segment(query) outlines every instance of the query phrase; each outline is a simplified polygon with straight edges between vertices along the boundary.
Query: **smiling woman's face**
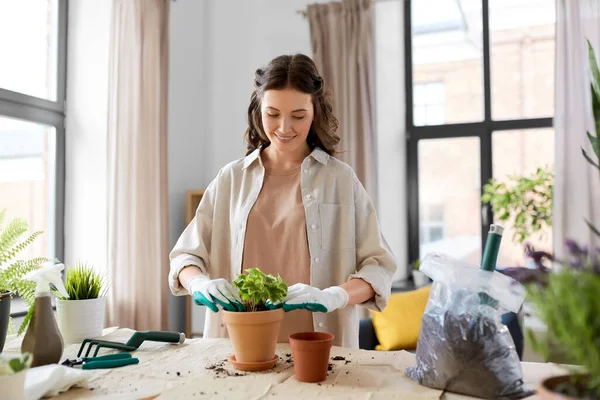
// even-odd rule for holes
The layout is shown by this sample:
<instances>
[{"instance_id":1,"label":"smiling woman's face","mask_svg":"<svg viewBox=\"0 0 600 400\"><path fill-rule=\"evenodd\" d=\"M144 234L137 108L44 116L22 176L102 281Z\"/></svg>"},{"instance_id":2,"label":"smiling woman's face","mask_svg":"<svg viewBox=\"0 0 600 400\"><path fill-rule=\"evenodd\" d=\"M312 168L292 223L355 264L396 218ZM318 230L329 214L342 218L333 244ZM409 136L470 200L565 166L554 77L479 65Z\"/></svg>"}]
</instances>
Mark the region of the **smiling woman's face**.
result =
<instances>
[{"instance_id":1,"label":"smiling woman's face","mask_svg":"<svg viewBox=\"0 0 600 400\"><path fill-rule=\"evenodd\" d=\"M268 90L264 93L261 106L262 122L265 133L270 141L272 146L278 151L290 154L295 154L304 152L308 149L307 139L314 117L314 110L311 95L289 88L279 90Z\"/></svg>"}]
</instances>

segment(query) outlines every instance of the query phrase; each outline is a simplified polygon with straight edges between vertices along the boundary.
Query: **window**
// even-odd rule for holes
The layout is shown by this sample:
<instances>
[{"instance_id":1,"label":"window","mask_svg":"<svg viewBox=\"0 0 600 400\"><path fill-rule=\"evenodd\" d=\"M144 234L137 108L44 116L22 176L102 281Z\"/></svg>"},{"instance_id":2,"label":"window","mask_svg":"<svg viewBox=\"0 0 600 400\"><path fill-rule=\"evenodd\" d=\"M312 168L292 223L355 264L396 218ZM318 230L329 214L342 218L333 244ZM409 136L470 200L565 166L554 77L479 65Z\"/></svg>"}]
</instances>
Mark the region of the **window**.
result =
<instances>
[{"instance_id":1,"label":"window","mask_svg":"<svg viewBox=\"0 0 600 400\"><path fill-rule=\"evenodd\" d=\"M66 32L66 0L49 0L43 1L21 0L0 2L0 50L4 60L0 65L0 194L0 209L7 209L6 221L20 216L28 221L30 233L41 229L45 233L18 256L25 258L40 256L63 259L63 232L65 132L64 125L65 114ZM23 312L23 304L17 299L11 305L11 314L16 317Z\"/></svg>"},{"instance_id":2,"label":"window","mask_svg":"<svg viewBox=\"0 0 600 400\"><path fill-rule=\"evenodd\" d=\"M444 123L444 107L445 103L444 92L444 84L441 82L431 82L427 83L423 83L415 84L414 89L414 123L417 126L432 125L440 125Z\"/></svg>"},{"instance_id":3,"label":"window","mask_svg":"<svg viewBox=\"0 0 600 400\"><path fill-rule=\"evenodd\" d=\"M422 207L424 215L420 223L421 244L437 243L444 239L444 205L438 205L429 205L425 207Z\"/></svg>"},{"instance_id":4,"label":"window","mask_svg":"<svg viewBox=\"0 0 600 400\"><path fill-rule=\"evenodd\" d=\"M489 226L495 218L490 208L481 206L482 187L492 178L502 179L511 175L527 174L539 167L554 167L554 133L552 126L554 103L555 2L551 0L494 1L486 0L413 0L405 2L406 84L406 106L408 141L409 263L432 251L443 252L478 265ZM522 246L512 242L511 227L507 225L498 262L498 266L515 266L524 263ZM544 232L533 241L544 249L551 250L551 232ZM443 211L440 218L432 218L432 208Z\"/></svg>"}]
</instances>

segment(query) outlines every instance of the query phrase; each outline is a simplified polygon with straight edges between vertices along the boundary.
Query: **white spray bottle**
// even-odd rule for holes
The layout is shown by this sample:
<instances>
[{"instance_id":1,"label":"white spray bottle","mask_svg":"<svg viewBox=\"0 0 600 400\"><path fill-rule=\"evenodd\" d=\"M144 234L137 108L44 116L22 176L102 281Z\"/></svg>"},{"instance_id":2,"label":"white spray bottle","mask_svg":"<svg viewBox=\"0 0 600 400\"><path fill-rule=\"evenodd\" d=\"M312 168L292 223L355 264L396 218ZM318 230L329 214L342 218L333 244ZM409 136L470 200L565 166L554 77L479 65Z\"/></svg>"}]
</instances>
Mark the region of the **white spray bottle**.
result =
<instances>
[{"instance_id":1,"label":"white spray bottle","mask_svg":"<svg viewBox=\"0 0 600 400\"><path fill-rule=\"evenodd\" d=\"M61 278L61 272L64 268L64 264L55 264L49 263L37 270L32 271L26 275L26 279L36 282L35 301L32 316L22 343L21 351L31 353L33 357L32 367L58 363L62 357L64 346L63 339L58 327L52 308L50 284L53 284L65 298L69 298Z\"/></svg>"}]
</instances>

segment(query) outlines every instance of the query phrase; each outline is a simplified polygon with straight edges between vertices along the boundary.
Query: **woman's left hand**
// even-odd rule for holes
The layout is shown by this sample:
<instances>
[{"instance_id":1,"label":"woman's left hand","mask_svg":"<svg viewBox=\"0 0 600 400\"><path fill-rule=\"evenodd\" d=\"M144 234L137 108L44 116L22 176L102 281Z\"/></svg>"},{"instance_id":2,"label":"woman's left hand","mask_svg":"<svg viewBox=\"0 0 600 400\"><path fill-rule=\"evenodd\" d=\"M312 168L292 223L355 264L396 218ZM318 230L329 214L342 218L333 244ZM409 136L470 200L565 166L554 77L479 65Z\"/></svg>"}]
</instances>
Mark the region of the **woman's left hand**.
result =
<instances>
[{"instance_id":1,"label":"woman's left hand","mask_svg":"<svg viewBox=\"0 0 600 400\"><path fill-rule=\"evenodd\" d=\"M289 287L287 296L282 300L282 306L286 312L298 309L304 309L313 312L317 312L328 313L338 309L344 308L348 304L349 298L348 292L340 286L333 286L323 290L302 283L298 283Z\"/></svg>"}]
</instances>

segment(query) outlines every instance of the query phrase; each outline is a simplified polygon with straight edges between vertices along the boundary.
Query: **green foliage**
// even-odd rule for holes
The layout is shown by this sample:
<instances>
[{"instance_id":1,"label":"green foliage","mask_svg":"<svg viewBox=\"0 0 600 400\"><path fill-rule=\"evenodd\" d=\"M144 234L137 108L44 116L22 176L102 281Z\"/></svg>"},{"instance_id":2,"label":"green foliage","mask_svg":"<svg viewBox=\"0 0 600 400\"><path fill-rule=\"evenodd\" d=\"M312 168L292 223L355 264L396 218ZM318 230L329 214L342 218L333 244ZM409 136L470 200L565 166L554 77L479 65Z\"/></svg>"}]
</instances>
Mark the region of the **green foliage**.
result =
<instances>
[{"instance_id":1,"label":"green foliage","mask_svg":"<svg viewBox=\"0 0 600 400\"><path fill-rule=\"evenodd\" d=\"M260 311L267 310L265 304L267 300L274 304L282 301L287 294L287 286L283 281L279 275L276 279L274 276L265 274L257 268L252 268L243 273L238 275L233 283L239 290L239 293L245 307L245 311Z\"/></svg>"},{"instance_id":2,"label":"green foliage","mask_svg":"<svg viewBox=\"0 0 600 400\"><path fill-rule=\"evenodd\" d=\"M66 299L57 291L54 291L55 295L62 300L83 300L94 299L105 296L107 288L105 283L105 279L102 275L95 271L93 267L84 263L78 262L71 268L67 268L65 283L64 286L70 298Z\"/></svg>"},{"instance_id":3,"label":"green foliage","mask_svg":"<svg viewBox=\"0 0 600 400\"><path fill-rule=\"evenodd\" d=\"M495 215L499 220L504 222L509 221L514 229L513 241L520 243L524 242L527 238L546 227L552 227L552 206L554 182L553 172L548 168L544 169L538 168L536 172L528 176L511 176L507 182L500 181L493 179L483 187L482 203L491 205Z\"/></svg>"},{"instance_id":4,"label":"green foliage","mask_svg":"<svg viewBox=\"0 0 600 400\"><path fill-rule=\"evenodd\" d=\"M23 278L29 272L39 268L43 263L49 260L43 257L39 257L29 260L15 260L18 254L34 242L42 233L41 231L35 232L22 241L20 240L22 236L28 229L28 225L26 221L18 217L12 221L4 229L3 224L6 214L6 210L0 211L0 292L12 292L21 296L29 307L28 317L25 318L19 329L18 334L23 334L31 316L35 295L35 283Z\"/></svg>"},{"instance_id":5,"label":"green foliage","mask_svg":"<svg viewBox=\"0 0 600 400\"><path fill-rule=\"evenodd\" d=\"M420 259L417 259L414 263L413 261L412 268L415 270L419 270L420 266Z\"/></svg>"},{"instance_id":6,"label":"green foliage","mask_svg":"<svg viewBox=\"0 0 600 400\"><path fill-rule=\"evenodd\" d=\"M600 317L600 295L600 274L592 269L592 265L587 265L584 269L578 270L566 266L559 272L549 274L548 285L544 288L537 285L527 285L528 296L534 305L538 315L548 328L547 340L539 341L530 333L534 349L548 359L558 350L565 357L567 363L582 366L591 376L591 380L587 383L589 387L596 395L600 396ZM582 372L574 369L573 373ZM557 344L552 347L549 343Z\"/></svg>"},{"instance_id":7,"label":"green foliage","mask_svg":"<svg viewBox=\"0 0 600 400\"><path fill-rule=\"evenodd\" d=\"M0 376L13 375L30 368L32 362L32 358L31 354L26 352L19 357L6 360L0 360Z\"/></svg>"},{"instance_id":8,"label":"green foliage","mask_svg":"<svg viewBox=\"0 0 600 400\"><path fill-rule=\"evenodd\" d=\"M598 67L594 50L590 42L588 40L588 48L589 64L592 75L591 86L592 109L595 123L596 137L589 132L587 132L587 136L593 150L595 157L600 160L600 71ZM582 153L587 162L594 167L600 172L600 161L595 160L582 148ZM594 226L588 221L586 220L587 225L594 234L600 237L600 229Z\"/></svg>"}]
</instances>

